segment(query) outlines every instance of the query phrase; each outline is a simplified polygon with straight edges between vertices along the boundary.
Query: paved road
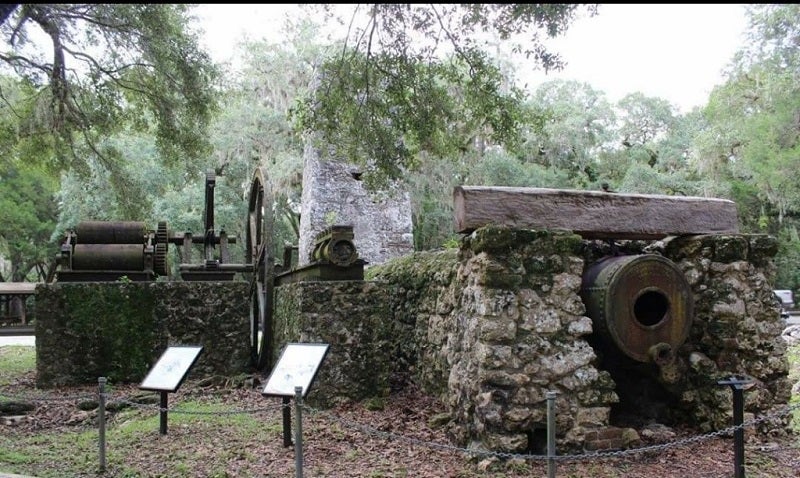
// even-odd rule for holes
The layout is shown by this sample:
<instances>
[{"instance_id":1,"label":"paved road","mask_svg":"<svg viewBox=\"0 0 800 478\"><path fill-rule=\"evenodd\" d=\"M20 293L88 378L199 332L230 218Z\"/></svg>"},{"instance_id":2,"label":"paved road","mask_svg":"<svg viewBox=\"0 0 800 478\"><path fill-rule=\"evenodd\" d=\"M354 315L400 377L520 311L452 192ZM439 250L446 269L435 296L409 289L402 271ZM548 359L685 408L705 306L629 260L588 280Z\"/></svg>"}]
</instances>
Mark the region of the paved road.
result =
<instances>
[{"instance_id":1,"label":"paved road","mask_svg":"<svg viewBox=\"0 0 800 478\"><path fill-rule=\"evenodd\" d=\"M0 346L7 345L20 345L35 346L35 336L0 336Z\"/></svg>"}]
</instances>

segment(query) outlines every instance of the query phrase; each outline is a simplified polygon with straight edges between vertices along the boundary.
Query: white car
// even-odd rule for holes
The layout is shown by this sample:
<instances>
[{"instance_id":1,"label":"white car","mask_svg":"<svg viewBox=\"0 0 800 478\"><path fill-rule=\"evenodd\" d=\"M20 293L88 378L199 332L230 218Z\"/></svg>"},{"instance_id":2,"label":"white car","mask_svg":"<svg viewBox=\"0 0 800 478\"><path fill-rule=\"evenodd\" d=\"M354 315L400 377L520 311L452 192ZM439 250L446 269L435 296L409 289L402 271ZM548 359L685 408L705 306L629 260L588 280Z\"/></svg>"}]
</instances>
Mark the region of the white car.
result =
<instances>
[{"instance_id":1,"label":"white car","mask_svg":"<svg viewBox=\"0 0 800 478\"><path fill-rule=\"evenodd\" d=\"M778 299L780 303L781 316L785 318L789 318L789 310L794 308L795 305L792 290L774 290L775 295Z\"/></svg>"},{"instance_id":2,"label":"white car","mask_svg":"<svg viewBox=\"0 0 800 478\"><path fill-rule=\"evenodd\" d=\"M780 300L782 305L787 309L793 309L795 305L794 302L793 294L791 290L774 290L775 294L777 295Z\"/></svg>"}]
</instances>

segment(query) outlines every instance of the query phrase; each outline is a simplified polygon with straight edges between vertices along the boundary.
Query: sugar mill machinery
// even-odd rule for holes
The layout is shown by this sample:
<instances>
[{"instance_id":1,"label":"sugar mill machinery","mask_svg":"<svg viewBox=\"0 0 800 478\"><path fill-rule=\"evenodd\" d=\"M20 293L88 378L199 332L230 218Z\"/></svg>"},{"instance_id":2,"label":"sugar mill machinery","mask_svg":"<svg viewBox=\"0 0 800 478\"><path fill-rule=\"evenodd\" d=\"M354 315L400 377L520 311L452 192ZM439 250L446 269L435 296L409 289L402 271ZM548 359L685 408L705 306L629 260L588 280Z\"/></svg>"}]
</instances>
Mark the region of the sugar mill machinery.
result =
<instances>
[{"instance_id":1,"label":"sugar mill machinery","mask_svg":"<svg viewBox=\"0 0 800 478\"><path fill-rule=\"evenodd\" d=\"M180 246L183 262L179 266L181 278L185 280L232 280L235 272L248 272L251 268L245 264L230 264L229 244L235 243L235 238L229 238L224 230L216 232L214 224L214 189L216 180L214 171L208 171L206 175L205 192L204 234L196 237L191 232L169 233L166 221L159 222L155 230L148 230L144 222L126 221L82 221L72 230L68 231L62 241L56 261L58 266L54 280L61 282L81 282L114 281L123 278L134 281L151 281L160 276L169 276L168 249L170 244ZM198 264L191 264L192 244L203 244L203 261Z\"/></svg>"},{"instance_id":2,"label":"sugar mill machinery","mask_svg":"<svg viewBox=\"0 0 800 478\"><path fill-rule=\"evenodd\" d=\"M118 280L123 277L136 281L153 280L159 275L167 275L167 250L166 223L159 223L157 231L149 231L144 222L122 221L113 222L93 221L81 221L75 229L67 232L62 242L57 260L59 268L56 273L56 280L60 282L109 281Z\"/></svg>"},{"instance_id":3,"label":"sugar mill machinery","mask_svg":"<svg viewBox=\"0 0 800 478\"><path fill-rule=\"evenodd\" d=\"M206 172L205 189L204 230L201 236L188 232L170 232L166 222L159 222L155 230L148 229L145 223L130 221L83 221L65 235L56 258L55 280L59 282L93 282L116 281L125 278L132 281L150 281L169 276L168 254L170 245L180 247L179 275L183 281L233 281L237 272L250 282L250 345L252 362L258 370L266 369L271 359L270 343L272 338L273 292L275 285L305 280L363 280L365 261L359 258L353 239L352 226L342 225L330 226L318 235L307 266L294 268L291 263L292 252L297 246L285 246L282 264L275 265L273 241L274 227L271 188L264 168L256 168L250 186L245 228L244 263L231 263L228 245L236 243L236 237L229 237L224 230L216 231L214 221L214 192L216 177L213 171ZM193 245L203 244L202 260L192 263Z\"/></svg>"},{"instance_id":4,"label":"sugar mill machinery","mask_svg":"<svg viewBox=\"0 0 800 478\"><path fill-rule=\"evenodd\" d=\"M236 273L240 273L251 282L251 352L254 364L261 370L269 359L268 345L271 334L271 297L274 272L271 251L271 234L272 230L271 195L265 172L258 167L252 178L245 231L246 246L244 263L230 263L229 244L236 244L236 237L229 237L224 230L216 231L214 221L214 193L216 178L214 171L208 170L205 180L204 229L200 236L188 232L170 233L166 222L159 222L156 230L148 230L144 222L124 221L83 221L66 233L56 259L57 265L55 280L59 282L93 282L116 281L124 278L133 281L150 281L169 276L168 251L170 244L179 247L182 261L179 265L180 280L189 281L233 281ZM202 244L202 259L192 263L194 245Z\"/></svg>"},{"instance_id":5,"label":"sugar mill machinery","mask_svg":"<svg viewBox=\"0 0 800 478\"><path fill-rule=\"evenodd\" d=\"M250 307L251 351L252 361L256 369L261 370L268 366L271 356L270 344L273 333L273 295L275 268L272 241L273 226L272 201L272 192L264 170L257 167L252 180L249 194L246 226L246 241L245 248L246 260L252 267L250 294Z\"/></svg>"},{"instance_id":6,"label":"sugar mill machinery","mask_svg":"<svg viewBox=\"0 0 800 478\"><path fill-rule=\"evenodd\" d=\"M680 368L676 362L677 350L687 339L692 324L693 310L693 298L689 284L680 269L670 259L654 254L607 256L588 266L584 272L581 293L587 314L593 321L595 329L606 344L605 350L614 360L649 366L657 372L656 378L664 385L673 384L680 379Z\"/></svg>"}]
</instances>

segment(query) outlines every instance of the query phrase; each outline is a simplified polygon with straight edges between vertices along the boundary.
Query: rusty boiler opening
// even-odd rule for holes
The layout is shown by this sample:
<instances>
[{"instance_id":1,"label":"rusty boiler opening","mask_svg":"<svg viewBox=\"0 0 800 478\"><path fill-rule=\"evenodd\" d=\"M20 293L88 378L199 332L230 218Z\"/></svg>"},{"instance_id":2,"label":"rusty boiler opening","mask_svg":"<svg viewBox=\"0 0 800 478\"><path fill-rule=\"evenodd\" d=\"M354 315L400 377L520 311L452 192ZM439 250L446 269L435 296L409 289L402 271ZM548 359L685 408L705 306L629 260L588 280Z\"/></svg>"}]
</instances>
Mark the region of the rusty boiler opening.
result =
<instances>
[{"instance_id":1,"label":"rusty boiler opening","mask_svg":"<svg viewBox=\"0 0 800 478\"><path fill-rule=\"evenodd\" d=\"M644 326L655 326L661 322L666 317L669 310L669 301L662 291L656 290L649 290L643 292L640 296L636 298L634 305L634 316L637 321Z\"/></svg>"},{"instance_id":2,"label":"rusty boiler opening","mask_svg":"<svg viewBox=\"0 0 800 478\"><path fill-rule=\"evenodd\" d=\"M584 272L581 293L588 315L593 320L594 332L589 340L600 360L599 367L609 372L616 384L616 391L620 401L612 407L611 418L615 425L633 425L657 420L663 423L673 423L678 399L668 390L681 379L676 362L678 350L687 339L693 314L693 298L687 281L676 265L664 257L653 254L636 255L609 256L587 266Z\"/></svg>"}]
</instances>

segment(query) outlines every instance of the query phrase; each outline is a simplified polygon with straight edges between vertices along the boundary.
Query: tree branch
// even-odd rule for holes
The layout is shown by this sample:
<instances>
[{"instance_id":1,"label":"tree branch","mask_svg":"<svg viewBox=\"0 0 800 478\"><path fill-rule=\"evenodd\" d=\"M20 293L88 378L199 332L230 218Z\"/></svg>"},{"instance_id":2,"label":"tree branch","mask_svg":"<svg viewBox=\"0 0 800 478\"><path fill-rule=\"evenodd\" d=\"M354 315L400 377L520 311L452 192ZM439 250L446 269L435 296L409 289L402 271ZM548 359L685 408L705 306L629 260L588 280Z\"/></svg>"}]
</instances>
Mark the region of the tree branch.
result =
<instances>
[{"instance_id":1,"label":"tree branch","mask_svg":"<svg viewBox=\"0 0 800 478\"><path fill-rule=\"evenodd\" d=\"M20 4L0 4L0 25L4 25L10 16L17 8Z\"/></svg>"}]
</instances>

